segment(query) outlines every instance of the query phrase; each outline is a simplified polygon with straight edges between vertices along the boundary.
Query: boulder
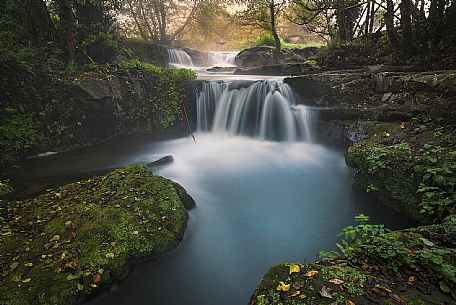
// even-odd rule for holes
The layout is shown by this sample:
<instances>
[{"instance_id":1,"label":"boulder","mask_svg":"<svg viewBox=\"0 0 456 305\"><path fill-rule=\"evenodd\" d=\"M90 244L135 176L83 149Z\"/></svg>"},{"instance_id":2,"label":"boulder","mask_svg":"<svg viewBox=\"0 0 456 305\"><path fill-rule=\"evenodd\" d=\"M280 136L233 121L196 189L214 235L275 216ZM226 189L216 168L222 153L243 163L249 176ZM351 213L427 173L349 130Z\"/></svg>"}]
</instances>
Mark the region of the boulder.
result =
<instances>
[{"instance_id":1,"label":"boulder","mask_svg":"<svg viewBox=\"0 0 456 305\"><path fill-rule=\"evenodd\" d=\"M240 66L251 67L256 67L266 65L273 65L272 56L275 48L270 46L260 46L243 50L237 55L235 61L236 65ZM306 48L295 48L291 49L285 48L281 49L281 55L282 63L301 63L308 59L315 59L319 48L313 47L308 47Z\"/></svg>"},{"instance_id":2,"label":"boulder","mask_svg":"<svg viewBox=\"0 0 456 305\"><path fill-rule=\"evenodd\" d=\"M159 159L149 163L146 166L150 167L166 165L167 164L174 162L174 160L172 156L170 154Z\"/></svg>"}]
</instances>

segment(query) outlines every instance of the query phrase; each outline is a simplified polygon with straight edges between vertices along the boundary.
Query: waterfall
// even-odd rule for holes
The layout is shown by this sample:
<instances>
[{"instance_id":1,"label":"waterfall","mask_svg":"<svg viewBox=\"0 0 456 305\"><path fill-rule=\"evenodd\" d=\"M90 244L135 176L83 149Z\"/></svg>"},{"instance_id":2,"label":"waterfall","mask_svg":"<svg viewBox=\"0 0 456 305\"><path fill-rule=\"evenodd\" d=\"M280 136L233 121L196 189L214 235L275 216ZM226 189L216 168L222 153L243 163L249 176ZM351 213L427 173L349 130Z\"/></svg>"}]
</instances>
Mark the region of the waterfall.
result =
<instances>
[{"instance_id":1,"label":"waterfall","mask_svg":"<svg viewBox=\"0 0 456 305\"><path fill-rule=\"evenodd\" d=\"M193 66L193 63L191 58L187 52L181 49L168 49L169 59L169 64L173 66L185 66L189 67Z\"/></svg>"},{"instance_id":2,"label":"waterfall","mask_svg":"<svg viewBox=\"0 0 456 305\"><path fill-rule=\"evenodd\" d=\"M246 135L267 140L290 141L312 141L314 117L314 111L303 105L297 105L294 92L287 84L274 81L233 81L225 82L210 81L202 83L202 90L198 93L197 106L197 130L203 132L228 133Z\"/></svg>"},{"instance_id":3,"label":"waterfall","mask_svg":"<svg viewBox=\"0 0 456 305\"><path fill-rule=\"evenodd\" d=\"M207 53L207 64L210 66L235 66L235 58L238 53L239 52L216 52L210 51L208 52Z\"/></svg>"}]
</instances>

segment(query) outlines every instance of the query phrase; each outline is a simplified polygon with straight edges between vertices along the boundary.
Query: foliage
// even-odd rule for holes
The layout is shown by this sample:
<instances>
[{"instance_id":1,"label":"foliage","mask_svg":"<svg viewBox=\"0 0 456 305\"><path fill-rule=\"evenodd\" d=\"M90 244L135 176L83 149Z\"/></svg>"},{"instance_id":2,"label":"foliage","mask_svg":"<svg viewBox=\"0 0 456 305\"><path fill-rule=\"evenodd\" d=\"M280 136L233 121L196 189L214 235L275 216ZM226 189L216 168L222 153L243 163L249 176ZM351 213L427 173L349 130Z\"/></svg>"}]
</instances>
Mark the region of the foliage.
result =
<instances>
[{"instance_id":1,"label":"foliage","mask_svg":"<svg viewBox=\"0 0 456 305\"><path fill-rule=\"evenodd\" d=\"M264 33L262 34L251 41L251 44L255 46L275 46L275 40L272 34L270 33ZM279 36L280 42L282 46L285 44L282 37Z\"/></svg>"},{"instance_id":2,"label":"foliage","mask_svg":"<svg viewBox=\"0 0 456 305\"><path fill-rule=\"evenodd\" d=\"M431 272L439 281L439 285L441 290L448 293L452 292L456 286L456 249L444 248L437 248L433 245L424 249L419 252L419 257L423 265L427 266Z\"/></svg>"},{"instance_id":3,"label":"foliage","mask_svg":"<svg viewBox=\"0 0 456 305\"><path fill-rule=\"evenodd\" d=\"M11 193L13 192L13 188L11 185L9 180L7 179L5 180L0 180L0 199L5 197Z\"/></svg>"},{"instance_id":4,"label":"foliage","mask_svg":"<svg viewBox=\"0 0 456 305\"><path fill-rule=\"evenodd\" d=\"M358 224L355 226L348 226L343 229L337 236L342 238L341 242L336 244L339 249L341 254L345 256L349 256L358 246L367 240L367 239L389 231L388 229L384 228L384 225L376 225L368 224L369 216L362 214L358 214L354 219ZM319 253L321 258L327 257L331 257L339 255L337 252L329 252L323 251Z\"/></svg>"},{"instance_id":5,"label":"foliage","mask_svg":"<svg viewBox=\"0 0 456 305\"><path fill-rule=\"evenodd\" d=\"M440 165L426 168L424 173L422 182L420 184L418 191L422 196L421 205L422 209L421 212L436 217L438 220L449 214L454 213L456 205L456 152L449 152L445 159ZM437 158L433 157L426 152L424 156L433 163L437 162ZM441 152L441 148L437 147L431 150L431 152L437 153Z\"/></svg>"},{"instance_id":6,"label":"foliage","mask_svg":"<svg viewBox=\"0 0 456 305\"><path fill-rule=\"evenodd\" d=\"M366 153L366 160L368 167L368 173L374 174L379 171L385 169L389 166L388 159L393 155L399 154L404 161L412 159L412 153L410 147L407 143L402 143L400 144L396 144L389 146L373 146L368 149Z\"/></svg>"},{"instance_id":7,"label":"foliage","mask_svg":"<svg viewBox=\"0 0 456 305\"><path fill-rule=\"evenodd\" d=\"M182 103L187 99L186 88L189 84L188 82L196 77L195 73L191 70L185 69L163 69L150 64L145 64L135 60L121 62L119 65L120 73L125 73L124 83L132 99L137 102L126 105L118 105L116 116L118 117L119 123L118 128L124 128L132 125L141 130L165 129L171 126L178 120L183 120L184 116ZM154 93L145 98L135 96L132 80L140 74L147 85L151 87L150 91Z\"/></svg>"},{"instance_id":8,"label":"foliage","mask_svg":"<svg viewBox=\"0 0 456 305\"><path fill-rule=\"evenodd\" d=\"M0 159L0 163L8 163L16 161L18 157L34 145L38 143L42 140L42 134L39 133L38 123L33 118L31 114L13 114L11 117L0 124L0 148L1 152Z\"/></svg>"}]
</instances>

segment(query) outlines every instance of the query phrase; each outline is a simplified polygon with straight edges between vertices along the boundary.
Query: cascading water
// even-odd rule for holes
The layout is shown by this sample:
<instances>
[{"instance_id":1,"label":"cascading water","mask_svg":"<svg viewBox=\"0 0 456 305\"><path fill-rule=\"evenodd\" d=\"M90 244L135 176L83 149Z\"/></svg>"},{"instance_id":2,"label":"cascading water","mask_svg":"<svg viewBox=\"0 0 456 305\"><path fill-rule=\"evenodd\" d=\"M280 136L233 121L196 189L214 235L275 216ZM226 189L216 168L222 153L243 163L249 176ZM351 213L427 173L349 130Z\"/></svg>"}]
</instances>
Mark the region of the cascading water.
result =
<instances>
[{"instance_id":1,"label":"cascading water","mask_svg":"<svg viewBox=\"0 0 456 305\"><path fill-rule=\"evenodd\" d=\"M238 53L236 52L216 52L210 51L206 53L207 55L207 64L210 66L235 66L235 58Z\"/></svg>"},{"instance_id":2,"label":"cascading water","mask_svg":"<svg viewBox=\"0 0 456 305\"><path fill-rule=\"evenodd\" d=\"M274 81L258 81L254 82L244 81L218 82L203 82L197 102L198 131L226 132L234 134L246 135L267 140L292 141L312 141L314 117L314 111L303 105L297 105L295 94L287 84Z\"/></svg>"},{"instance_id":3,"label":"cascading water","mask_svg":"<svg viewBox=\"0 0 456 305\"><path fill-rule=\"evenodd\" d=\"M191 58L189 54L185 51L181 49L168 49L169 59L169 64L175 66L193 66L193 63Z\"/></svg>"}]
</instances>

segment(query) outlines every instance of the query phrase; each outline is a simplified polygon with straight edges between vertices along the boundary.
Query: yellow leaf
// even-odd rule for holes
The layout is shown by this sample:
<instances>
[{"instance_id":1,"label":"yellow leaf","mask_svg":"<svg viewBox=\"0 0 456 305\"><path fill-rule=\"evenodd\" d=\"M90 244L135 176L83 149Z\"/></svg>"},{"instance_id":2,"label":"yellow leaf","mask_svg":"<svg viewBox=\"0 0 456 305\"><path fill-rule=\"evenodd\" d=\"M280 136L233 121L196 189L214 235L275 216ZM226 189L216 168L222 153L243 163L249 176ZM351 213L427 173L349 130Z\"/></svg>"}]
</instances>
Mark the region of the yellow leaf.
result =
<instances>
[{"instance_id":1,"label":"yellow leaf","mask_svg":"<svg viewBox=\"0 0 456 305\"><path fill-rule=\"evenodd\" d=\"M281 281L277 287L276 290L280 291L284 291L284 292L289 290L290 288L290 284L285 284L285 283Z\"/></svg>"},{"instance_id":2,"label":"yellow leaf","mask_svg":"<svg viewBox=\"0 0 456 305\"><path fill-rule=\"evenodd\" d=\"M295 264L290 264L289 269L290 267L289 274L300 272L300 269L299 265Z\"/></svg>"},{"instance_id":3,"label":"yellow leaf","mask_svg":"<svg viewBox=\"0 0 456 305\"><path fill-rule=\"evenodd\" d=\"M114 257L114 253L110 252L111 253L108 253L104 256L108 259L113 259Z\"/></svg>"},{"instance_id":4,"label":"yellow leaf","mask_svg":"<svg viewBox=\"0 0 456 305\"><path fill-rule=\"evenodd\" d=\"M393 292L388 288L379 284L376 284L375 287L388 293L389 293Z\"/></svg>"},{"instance_id":5,"label":"yellow leaf","mask_svg":"<svg viewBox=\"0 0 456 305\"><path fill-rule=\"evenodd\" d=\"M403 121L400 125L400 128L403 129L406 127L405 121L404 123Z\"/></svg>"},{"instance_id":6,"label":"yellow leaf","mask_svg":"<svg viewBox=\"0 0 456 305\"><path fill-rule=\"evenodd\" d=\"M332 279L330 279L329 282L336 285L339 285L344 283L344 281L336 278Z\"/></svg>"},{"instance_id":7,"label":"yellow leaf","mask_svg":"<svg viewBox=\"0 0 456 305\"><path fill-rule=\"evenodd\" d=\"M307 277L313 277L318 274L318 271L314 270L310 270L312 271L308 271L305 275Z\"/></svg>"},{"instance_id":8,"label":"yellow leaf","mask_svg":"<svg viewBox=\"0 0 456 305\"><path fill-rule=\"evenodd\" d=\"M301 292L299 291L294 291L292 294L293 297L299 296Z\"/></svg>"},{"instance_id":9,"label":"yellow leaf","mask_svg":"<svg viewBox=\"0 0 456 305\"><path fill-rule=\"evenodd\" d=\"M345 301L346 305L356 305L353 301L347 300L346 299L346 303Z\"/></svg>"},{"instance_id":10,"label":"yellow leaf","mask_svg":"<svg viewBox=\"0 0 456 305\"><path fill-rule=\"evenodd\" d=\"M31 281L31 278L28 278L21 281L24 283L27 283Z\"/></svg>"},{"instance_id":11,"label":"yellow leaf","mask_svg":"<svg viewBox=\"0 0 456 305\"><path fill-rule=\"evenodd\" d=\"M383 135L383 137L387 137L385 138L390 137L390 134L388 132L384 132Z\"/></svg>"},{"instance_id":12,"label":"yellow leaf","mask_svg":"<svg viewBox=\"0 0 456 305\"><path fill-rule=\"evenodd\" d=\"M408 280L409 285L410 284L414 284L412 283L416 281L416 276L410 276Z\"/></svg>"}]
</instances>

